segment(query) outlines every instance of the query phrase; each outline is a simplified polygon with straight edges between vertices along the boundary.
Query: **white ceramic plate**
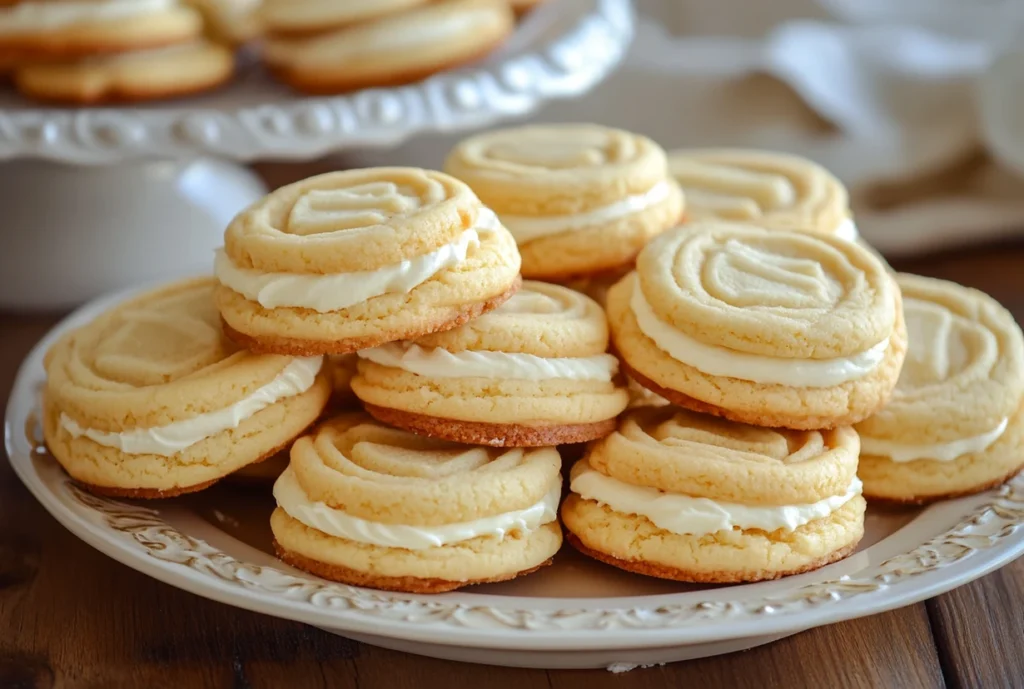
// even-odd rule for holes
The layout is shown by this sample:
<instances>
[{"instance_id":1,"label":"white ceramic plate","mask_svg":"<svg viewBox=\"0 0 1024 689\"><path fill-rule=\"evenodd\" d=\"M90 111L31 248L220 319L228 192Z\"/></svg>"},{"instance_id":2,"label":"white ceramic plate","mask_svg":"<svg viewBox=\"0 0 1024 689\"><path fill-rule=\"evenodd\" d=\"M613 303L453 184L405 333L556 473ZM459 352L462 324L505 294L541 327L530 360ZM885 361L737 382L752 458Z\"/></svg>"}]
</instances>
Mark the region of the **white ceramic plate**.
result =
<instances>
[{"instance_id":1,"label":"white ceramic plate","mask_svg":"<svg viewBox=\"0 0 1024 689\"><path fill-rule=\"evenodd\" d=\"M47 108L10 93L0 93L0 159L29 157L77 163L100 164L157 157L188 158L203 155L246 161L261 159L311 159L352 146L388 148L418 133L478 128L496 120L528 114L547 100L579 96L600 81L622 59L634 31L630 0L553 0L527 15L508 42L480 65L441 74L403 87L368 89L336 97L311 98L298 95L270 79L257 64L245 65L232 85L200 97L127 108Z\"/></svg>"},{"instance_id":2,"label":"white ceramic plate","mask_svg":"<svg viewBox=\"0 0 1024 689\"><path fill-rule=\"evenodd\" d=\"M710 655L747 648L813 627L890 610L939 594L1005 565L1024 551L1024 477L998 490L920 510L869 508L866 535L856 555L815 572L777 581L738 586L689 586L631 575L583 558L566 545L551 567L519 580L435 596L392 594L331 583L285 566L273 557L268 522L273 503L268 486L223 483L199 494L160 502L133 502L95 497L72 484L54 460L40 450L36 407L44 375L41 358L56 336L128 296L123 293L88 304L59 325L28 356L17 377L5 418L5 445L15 471L44 507L75 535L115 559L161 581L208 598L271 615L301 621L377 645L439 657L476 662L548 668L650 664Z\"/></svg>"}]
</instances>

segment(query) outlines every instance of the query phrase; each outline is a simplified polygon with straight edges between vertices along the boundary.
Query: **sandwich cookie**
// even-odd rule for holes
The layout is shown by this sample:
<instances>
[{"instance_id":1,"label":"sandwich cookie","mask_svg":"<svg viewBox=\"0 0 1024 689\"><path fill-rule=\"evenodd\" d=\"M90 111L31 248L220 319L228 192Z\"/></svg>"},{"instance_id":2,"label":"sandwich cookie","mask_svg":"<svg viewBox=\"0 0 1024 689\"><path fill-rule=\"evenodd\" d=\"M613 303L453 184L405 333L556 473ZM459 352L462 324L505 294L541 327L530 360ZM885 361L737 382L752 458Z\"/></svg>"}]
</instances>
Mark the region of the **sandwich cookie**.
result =
<instances>
[{"instance_id":1,"label":"sandwich cookie","mask_svg":"<svg viewBox=\"0 0 1024 689\"><path fill-rule=\"evenodd\" d=\"M878 414L857 425L862 445L860 473L867 497L899 502L920 503L978 492L999 484L1018 473L1024 465L1024 338L1012 315L986 294L950 282L904 274L896 276L902 293L910 347L892 399Z\"/></svg>"},{"instance_id":2,"label":"sandwich cookie","mask_svg":"<svg viewBox=\"0 0 1024 689\"><path fill-rule=\"evenodd\" d=\"M276 454L315 421L327 403L331 388L320 357L298 358L242 352L221 334L218 315L212 304L215 282L209 278L175 283L120 304L87 325L65 335L46 354L47 381L43 396L43 426L47 447L72 478L99 494L147 498L167 497L201 489L240 468Z\"/></svg>"},{"instance_id":3,"label":"sandwich cookie","mask_svg":"<svg viewBox=\"0 0 1024 689\"><path fill-rule=\"evenodd\" d=\"M615 418L629 403L624 380L618 376L618 360L608 353L607 319L598 304L579 293L557 285L526 281L521 290L501 307L456 329L408 342L397 342L359 351L358 373L351 386L366 408L377 420L423 435L467 443L509 447L546 446L587 441L606 435L615 428Z\"/></svg>"},{"instance_id":4,"label":"sandwich cookie","mask_svg":"<svg viewBox=\"0 0 1024 689\"><path fill-rule=\"evenodd\" d=\"M228 48L210 42L199 41L170 47L83 58L74 62L45 62L22 65L14 70L14 83L24 95L40 100L82 105L153 100L190 95L216 88L229 80L234 72L234 56Z\"/></svg>"},{"instance_id":5,"label":"sandwich cookie","mask_svg":"<svg viewBox=\"0 0 1024 689\"><path fill-rule=\"evenodd\" d=\"M888 271L867 249L833 236L771 230L749 225L702 221L673 231L653 240L639 256L636 271L611 288L607 308L615 346L630 377L676 405L754 425L800 429L834 428L859 422L878 411L891 396L907 349L899 290Z\"/></svg>"},{"instance_id":6,"label":"sandwich cookie","mask_svg":"<svg viewBox=\"0 0 1024 689\"><path fill-rule=\"evenodd\" d=\"M49 60L64 60L98 54L150 49L199 39L203 31L203 19L197 11L175 0L69 0L60 2L25 1L0 6L0 56L13 56L24 59Z\"/></svg>"},{"instance_id":7,"label":"sandwich cookie","mask_svg":"<svg viewBox=\"0 0 1024 689\"><path fill-rule=\"evenodd\" d=\"M312 94L332 94L364 88L405 84L421 80L432 74L469 63L490 53L510 35L514 28L514 16L506 0L443 0L310 36L272 36L265 42L264 59L270 69L280 80L298 90ZM335 7L357 9L371 4L365 3L334 3Z\"/></svg>"},{"instance_id":8,"label":"sandwich cookie","mask_svg":"<svg viewBox=\"0 0 1024 689\"><path fill-rule=\"evenodd\" d=\"M587 456L572 468L569 494L560 511L570 542L584 554L627 571L686 582L731 583L768 580L816 569L850 555L864 534L865 505L856 471L859 445L856 432L847 427L829 431L774 430L750 426L674 408L666 407L634 410L623 417L616 432L592 445Z\"/></svg>"},{"instance_id":9,"label":"sandwich cookie","mask_svg":"<svg viewBox=\"0 0 1024 689\"><path fill-rule=\"evenodd\" d=\"M372 588L420 593L438 593L473 584L512 579L549 564L563 541L556 514L561 493L560 456L555 448L501 450L442 442L379 425L362 414L348 414L323 423L313 434L299 439L291 450L291 463L273 487L277 506L270 520L278 555L288 564L335 581Z\"/></svg>"},{"instance_id":10,"label":"sandwich cookie","mask_svg":"<svg viewBox=\"0 0 1024 689\"><path fill-rule=\"evenodd\" d=\"M277 190L236 216L225 233L225 247L216 254L215 273L221 284L216 299L228 336L253 351L297 355L340 354L453 328L505 302L518 288L520 260L512 236L464 184L442 173L411 168L377 168L324 174Z\"/></svg>"},{"instance_id":11,"label":"sandwich cookie","mask_svg":"<svg viewBox=\"0 0 1024 689\"><path fill-rule=\"evenodd\" d=\"M684 149L669 152L669 167L673 176L684 189L687 200L687 216L693 220L721 220L752 223L764 228L803 231L837 236L848 241L857 240L858 233L849 210L848 192L840 181L826 169L810 160L795 156L765 151L734 149Z\"/></svg>"},{"instance_id":12,"label":"sandwich cookie","mask_svg":"<svg viewBox=\"0 0 1024 689\"><path fill-rule=\"evenodd\" d=\"M264 0L258 14L268 34L274 37L297 36L307 37L370 21L424 5L431 0L348 0L344 3L333 0Z\"/></svg>"},{"instance_id":13,"label":"sandwich cookie","mask_svg":"<svg viewBox=\"0 0 1024 689\"><path fill-rule=\"evenodd\" d=\"M516 239L523 258L523 277L562 282L579 277L627 269L648 240L682 221L683 193L669 175L664 150L650 139L630 132L593 125L571 124L520 127L483 133L464 140L452 150L443 169L466 182L488 206L495 210Z\"/></svg>"}]
</instances>

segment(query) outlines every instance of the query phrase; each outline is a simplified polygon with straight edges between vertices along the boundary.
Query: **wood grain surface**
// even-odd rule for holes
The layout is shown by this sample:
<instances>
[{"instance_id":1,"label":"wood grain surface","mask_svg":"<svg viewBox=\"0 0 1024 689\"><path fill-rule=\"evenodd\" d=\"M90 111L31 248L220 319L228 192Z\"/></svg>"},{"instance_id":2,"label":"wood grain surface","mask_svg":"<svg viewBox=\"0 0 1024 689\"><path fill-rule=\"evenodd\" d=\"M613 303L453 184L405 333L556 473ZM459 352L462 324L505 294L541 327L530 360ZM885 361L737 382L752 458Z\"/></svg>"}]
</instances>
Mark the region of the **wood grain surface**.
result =
<instances>
[{"instance_id":1,"label":"wood grain surface","mask_svg":"<svg viewBox=\"0 0 1024 689\"><path fill-rule=\"evenodd\" d=\"M271 687L407 688L431 686L500 689L540 686L555 689L643 689L655 687L796 688L873 687L1024 687L1024 560L934 600L896 611L812 630L742 653L615 674L604 671L553 671L502 669L430 659L370 647L305 626L225 606L161 584L109 559L73 537L43 510L19 482L7 462L0 462L0 689L38 687L109 688L210 687L240 689ZM987 291L1024 320L1024 244L1002 244L895 263L897 269L952 279ZM0 315L0 394L4 407L18 364L34 343L58 320L59 315ZM289 167L266 167L266 176L277 184L298 177Z\"/></svg>"}]
</instances>

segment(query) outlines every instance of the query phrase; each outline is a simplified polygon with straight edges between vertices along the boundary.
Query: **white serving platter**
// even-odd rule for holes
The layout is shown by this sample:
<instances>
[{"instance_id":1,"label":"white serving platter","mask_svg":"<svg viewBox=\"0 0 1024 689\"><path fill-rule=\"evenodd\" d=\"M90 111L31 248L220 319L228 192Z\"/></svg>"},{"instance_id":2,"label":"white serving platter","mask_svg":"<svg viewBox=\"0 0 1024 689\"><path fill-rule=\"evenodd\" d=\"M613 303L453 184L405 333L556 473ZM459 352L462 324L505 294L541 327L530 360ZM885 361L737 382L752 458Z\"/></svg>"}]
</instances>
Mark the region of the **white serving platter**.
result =
<instances>
[{"instance_id":1,"label":"white serving platter","mask_svg":"<svg viewBox=\"0 0 1024 689\"><path fill-rule=\"evenodd\" d=\"M55 338L138 290L93 301L59 324L30 352L16 379L5 418L5 445L15 472L42 505L73 534L116 560L154 578L197 595L269 615L300 621L355 639L390 648L460 661L543 668L624 667L703 657L752 647L810 628L894 609L943 593L1005 565L1024 552L1024 476L991 492L919 509L869 508L865 537L858 551L848 559L817 571L777 581L735 586L689 586L625 573L584 558L565 545L552 566L519 580L433 596L386 593L333 583L288 567L273 557L268 519L274 505L269 486L224 482L204 492L165 501L139 502L96 497L77 487L41 447L37 419L38 393L44 381L43 354Z\"/></svg>"}]
</instances>

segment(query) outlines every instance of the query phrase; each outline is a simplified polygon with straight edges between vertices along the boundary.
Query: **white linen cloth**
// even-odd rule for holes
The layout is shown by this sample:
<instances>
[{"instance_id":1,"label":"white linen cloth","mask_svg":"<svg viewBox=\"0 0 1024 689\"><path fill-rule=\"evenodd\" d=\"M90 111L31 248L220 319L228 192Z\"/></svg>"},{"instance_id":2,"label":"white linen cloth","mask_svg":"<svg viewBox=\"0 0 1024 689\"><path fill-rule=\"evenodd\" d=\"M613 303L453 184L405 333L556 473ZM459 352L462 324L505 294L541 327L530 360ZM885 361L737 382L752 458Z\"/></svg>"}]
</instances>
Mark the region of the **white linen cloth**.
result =
<instances>
[{"instance_id":1,"label":"white linen cloth","mask_svg":"<svg viewBox=\"0 0 1024 689\"><path fill-rule=\"evenodd\" d=\"M781 150L807 156L827 166L848 186L858 228L867 240L889 255L932 249L1024 230L1024 52L1014 52L1024 33L1024 0L771 0L636 0L639 16L635 43L622 68L585 98L553 104L532 118L539 121L595 121L648 134L666 147L741 146ZM386 160L437 166L456 137L429 138L382 155Z\"/></svg>"}]
</instances>

